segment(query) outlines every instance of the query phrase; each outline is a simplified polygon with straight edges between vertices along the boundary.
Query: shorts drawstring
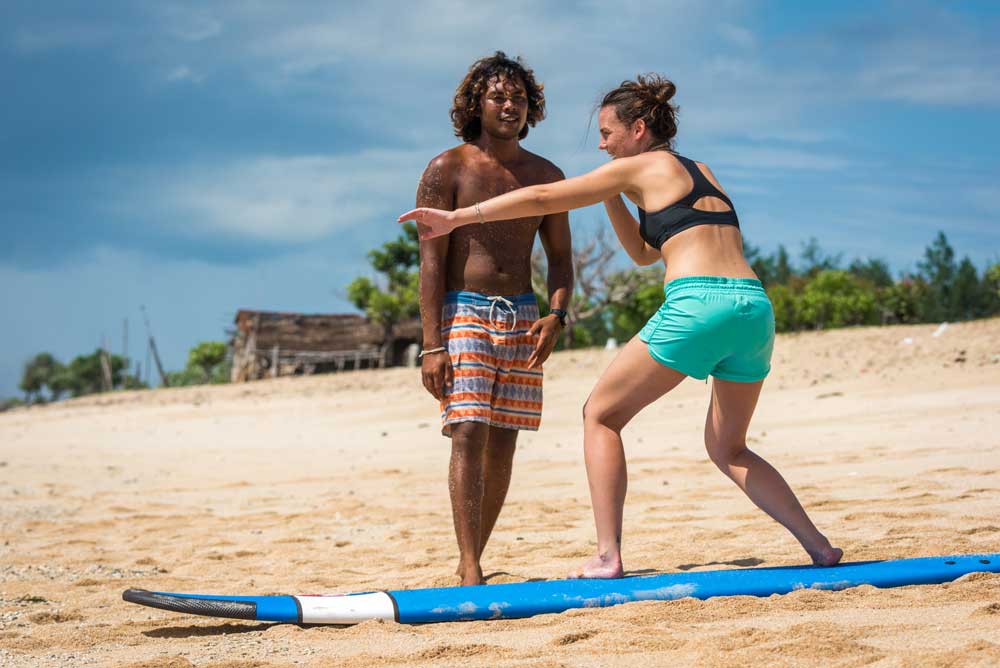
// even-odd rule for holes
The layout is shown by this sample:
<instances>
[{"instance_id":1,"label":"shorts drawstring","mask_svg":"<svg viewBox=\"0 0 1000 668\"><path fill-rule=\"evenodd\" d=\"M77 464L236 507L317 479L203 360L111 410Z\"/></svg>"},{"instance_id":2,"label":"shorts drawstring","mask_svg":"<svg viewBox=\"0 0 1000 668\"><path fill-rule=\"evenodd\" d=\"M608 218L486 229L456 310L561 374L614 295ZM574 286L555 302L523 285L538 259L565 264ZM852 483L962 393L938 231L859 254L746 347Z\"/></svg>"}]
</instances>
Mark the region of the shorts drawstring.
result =
<instances>
[{"instance_id":1,"label":"shorts drawstring","mask_svg":"<svg viewBox=\"0 0 1000 668\"><path fill-rule=\"evenodd\" d=\"M489 321L491 326L506 332L511 332L516 328L517 320L517 310L513 302L501 296L489 296L485 297L490 301L490 306ZM499 313L504 317L503 326L498 326L495 316L495 309L500 305ZM508 328L506 324L509 317L513 320Z\"/></svg>"}]
</instances>

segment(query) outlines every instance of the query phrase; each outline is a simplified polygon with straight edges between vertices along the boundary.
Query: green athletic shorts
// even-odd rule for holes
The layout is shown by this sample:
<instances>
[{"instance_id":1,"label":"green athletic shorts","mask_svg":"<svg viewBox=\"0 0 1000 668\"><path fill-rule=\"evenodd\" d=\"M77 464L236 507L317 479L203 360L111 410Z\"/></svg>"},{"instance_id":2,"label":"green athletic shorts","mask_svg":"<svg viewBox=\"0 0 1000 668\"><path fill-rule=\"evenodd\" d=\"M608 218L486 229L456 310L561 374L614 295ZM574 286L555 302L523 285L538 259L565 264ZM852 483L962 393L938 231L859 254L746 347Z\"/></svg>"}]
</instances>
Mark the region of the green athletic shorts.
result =
<instances>
[{"instance_id":1,"label":"green athletic shorts","mask_svg":"<svg viewBox=\"0 0 1000 668\"><path fill-rule=\"evenodd\" d=\"M756 382L766 377L769 372L774 340L775 325L772 305L759 280L753 279L696 276L674 279L664 286L665 301L640 332L638 337L648 345L649 355L662 364L701 381L709 375L721 380L741 382Z\"/></svg>"}]
</instances>

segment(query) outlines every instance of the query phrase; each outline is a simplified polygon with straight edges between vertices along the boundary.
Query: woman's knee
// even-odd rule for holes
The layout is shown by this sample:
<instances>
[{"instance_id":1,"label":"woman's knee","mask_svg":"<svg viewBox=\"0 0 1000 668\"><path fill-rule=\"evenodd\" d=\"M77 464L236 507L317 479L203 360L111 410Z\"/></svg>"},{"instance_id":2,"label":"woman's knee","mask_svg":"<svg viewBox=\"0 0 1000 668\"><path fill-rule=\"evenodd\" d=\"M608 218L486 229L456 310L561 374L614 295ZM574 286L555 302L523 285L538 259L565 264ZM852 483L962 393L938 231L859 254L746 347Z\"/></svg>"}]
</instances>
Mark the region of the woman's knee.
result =
<instances>
[{"instance_id":1,"label":"woman's knee","mask_svg":"<svg viewBox=\"0 0 1000 668\"><path fill-rule=\"evenodd\" d=\"M729 465L747 449L744 439L727 439L706 433L705 443L707 452L711 461L721 468Z\"/></svg>"},{"instance_id":2,"label":"woman's knee","mask_svg":"<svg viewBox=\"0 0 1000 668\"><path fill-rule=\"evenodd\" d=\"M617 432L621 430L629 420L621 418L620 412L615 410L613 406L609 406L599 401L595 401L590 397L585 403L583 409L583 419L585 428L589 426L593 427L598 426L610 429Z\"/></svg>"}]
</instances>

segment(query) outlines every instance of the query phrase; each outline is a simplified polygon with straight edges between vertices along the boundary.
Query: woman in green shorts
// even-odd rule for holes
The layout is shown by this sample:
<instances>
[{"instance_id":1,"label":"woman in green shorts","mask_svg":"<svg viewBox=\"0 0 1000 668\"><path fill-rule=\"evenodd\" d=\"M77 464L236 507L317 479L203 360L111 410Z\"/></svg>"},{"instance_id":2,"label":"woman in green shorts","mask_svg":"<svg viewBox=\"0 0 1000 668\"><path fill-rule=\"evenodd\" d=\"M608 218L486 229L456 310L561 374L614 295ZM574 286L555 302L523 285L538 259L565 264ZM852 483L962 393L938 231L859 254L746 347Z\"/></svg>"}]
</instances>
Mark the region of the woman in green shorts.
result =
<instances>
[{"instance_id":1,"label":"woman in green shorts","mask_svg":"<svg viewBox=\"0 0 1000 668\"><path fill-rule=\"evenodd\" d=\"M756 505L789 530L817 565L835 565L843 556L814 525L785 481L771 465L746 447L746 433L771 361L775 322L769 298L744 257L736 210L709 168L671 151L676 131L676 107L670 102L676 86L654 73L623 83L604 97L599 111L600 145L613 159L590 173L563 181L520 189L457 211L416 208L398 219L417 221L422 239L447 234L458 226L538 216L582 207L603 201L621 244L637 265L665 262L664 304L603 372L584 408L585 458L598 536L598 552L573 574L579 577L620 577L623 573L621 550L622 517L628 477L620 431L639 411L678 385L685 377L714 378L704 440L710 458ZM622 193L638 206L639 222L627 210Z\"/></svg>"}]
</instances>

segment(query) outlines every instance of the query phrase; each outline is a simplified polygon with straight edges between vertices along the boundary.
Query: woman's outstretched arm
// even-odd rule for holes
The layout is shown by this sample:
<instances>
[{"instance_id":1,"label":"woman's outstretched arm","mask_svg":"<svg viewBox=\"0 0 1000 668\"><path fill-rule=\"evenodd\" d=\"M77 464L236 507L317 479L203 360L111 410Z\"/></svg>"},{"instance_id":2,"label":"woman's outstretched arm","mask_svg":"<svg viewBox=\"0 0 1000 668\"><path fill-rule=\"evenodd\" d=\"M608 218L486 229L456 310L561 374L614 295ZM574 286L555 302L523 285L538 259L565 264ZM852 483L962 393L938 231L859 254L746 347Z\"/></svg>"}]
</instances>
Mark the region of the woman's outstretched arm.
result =
<instances>
[{"instance_id":1,"label":"woman's outstretched arm","mask_svg":"<svg viewBox=\"0 0 1000 668\"><path fill-rule=\"evenodd\" d=\"M661 253L656 249L648 245L639 233L638 221L632 216L619 194L604 201L605 207L616 234L622 246L631 259L639 266L644 266L652 264L662 259Z\"/></svg>"},{"instance_id":2,"label":"woman's outstretched arm","mask_svg":"<svg viewBox=\"0 0 1000 668\"><path fill-rule=\"evenodd\" d=\"M603 201L629 188L634 181L635 174L639 166L637 158L622 158L610 162L584 175L561 181L522 188L482 202L475 206L449 211L426 208L417 208L399 216L398 223L414 219L418 224L421 238L426 239L450 233L454 229L464 225L545 215L583 207Z\"/></svg>"}]
</instances>

